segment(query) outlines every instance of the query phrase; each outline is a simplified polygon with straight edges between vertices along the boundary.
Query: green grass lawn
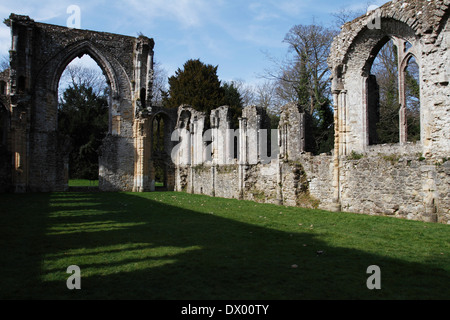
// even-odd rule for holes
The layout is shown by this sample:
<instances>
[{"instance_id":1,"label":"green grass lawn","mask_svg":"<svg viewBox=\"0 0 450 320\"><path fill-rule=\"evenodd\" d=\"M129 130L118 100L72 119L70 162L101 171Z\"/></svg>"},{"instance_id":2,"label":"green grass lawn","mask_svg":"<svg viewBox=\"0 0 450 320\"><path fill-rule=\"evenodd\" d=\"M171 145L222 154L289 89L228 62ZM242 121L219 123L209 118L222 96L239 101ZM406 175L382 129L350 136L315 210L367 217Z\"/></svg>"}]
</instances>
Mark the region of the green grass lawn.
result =
<instances>
[{"instance_id":1,"label":"green grass lawn","mask_svg":"<svg viewBox=\"0 0 450 320\"><path fill-rule=\"evenodd\" d=\"M99 181L97 180L93 181L95 180L76 179L71 179L68 184L70 188L71 187L98 187L99 185Z\"/></svg>"},{"instance_id":2,"label":"green grass lawn","mask_svg":"<svg viewBox=\"0 0 450 320\"><path fill-rule=\"evenodd\" d=\"M380 217L294 208L180 193L157 192L153 193L63 193L41 194L0 194L0 299L171 299L175 300L196 299L242 300L341 299L448 299L450 295L450 226ZM69 291L66 286L67 268L74 264L81 268L81 290ZM370 264L381 267L381 290L369 290L365 284L369 276L366 272Z\"/></svg>"}]
</instances>

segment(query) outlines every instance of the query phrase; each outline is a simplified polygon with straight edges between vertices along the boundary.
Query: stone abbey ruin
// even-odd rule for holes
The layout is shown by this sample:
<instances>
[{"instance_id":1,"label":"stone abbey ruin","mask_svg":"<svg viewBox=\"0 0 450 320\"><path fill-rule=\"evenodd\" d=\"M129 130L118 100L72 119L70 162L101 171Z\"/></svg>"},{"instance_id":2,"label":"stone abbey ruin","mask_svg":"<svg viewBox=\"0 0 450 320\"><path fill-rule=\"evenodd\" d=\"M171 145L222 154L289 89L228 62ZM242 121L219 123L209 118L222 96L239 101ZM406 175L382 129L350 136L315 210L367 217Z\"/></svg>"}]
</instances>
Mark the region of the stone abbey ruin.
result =
<instances>
[{"instance_id":1,"label":"stone abbey ruin","mask_svg":"<svg viewBox=\"0 0 450 320\"><path fill-rule=\"evenodd\" d=\"M266 142L263 134L269 127L264 109L257 106L247 106L239 119L239 128L233 128L228 106L219 106L208 115L186 105L174 110L149 105L152 93L154 41L144 36L134 37L62 27L35 22L27 16L11 15L6 22L11 31L10 69L0 74L0 162L0 192L41 192L64 191L68 189L68 145L58 133L57 123L58 83L64 69L76 57L88 54L98 63L108 80L111 91L109 106L109 131L100 150L99 187L101 191L126 191L143 192L155 190L155 167L163 168L165 188L171 190L295 206L317 207L329 210L393 216L409 219L450 224L450 25L449 20L450 0L409 0L391 2L343 26L340 35L335 38L329 58L332 81L335 132L333 153L315 156L305 151L304 116L294 103L283 107L276 137ZM398 48L399 84L399 144L376 145L376 117L379 99L376 78L369 72L379 49L392 39ZM405 68L412 57L420 67L420 141L408 142L404 87ZM155 130L162 133L155 138Z\"/></svg>"}]
</instances>

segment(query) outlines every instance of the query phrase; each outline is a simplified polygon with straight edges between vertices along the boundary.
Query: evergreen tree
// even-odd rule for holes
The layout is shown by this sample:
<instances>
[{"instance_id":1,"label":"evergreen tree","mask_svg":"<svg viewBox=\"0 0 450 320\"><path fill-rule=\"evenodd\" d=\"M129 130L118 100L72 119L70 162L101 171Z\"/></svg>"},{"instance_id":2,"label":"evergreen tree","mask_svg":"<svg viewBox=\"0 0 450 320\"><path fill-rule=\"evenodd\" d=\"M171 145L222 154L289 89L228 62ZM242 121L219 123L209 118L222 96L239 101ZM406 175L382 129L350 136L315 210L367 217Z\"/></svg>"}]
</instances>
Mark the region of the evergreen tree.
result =
<instances>
[{"instance_id":1,"label":"evergreen tree","mask_svg":"<svg viewBox=\"0 0 450 320\"><path fill-rule=\"evenodd\" d=\"M198 59L196 60L189 60L183 65L183 70L179 69L176 71L175 75L169 78L169 87L168 98L164 98L164 105L169 108L177 108L181 105L186 104L190 105L198 111L207 112L224 104L225 93L217 74L218 66L206 65Z\"/></svg>"},{"instance_id":2,"label":"evergreen tree","mask_svg":"<svg viewBox=\"0 0 450 320\"><path fill-rule=\"evenodd\" d=\"M236 130L239 126L239 120L238 120L242 113L243 105L242 98L239 90L235 87L233 82L229 83L225 83L222 87L224 94L223 104L230 107L232 125Z\"/></svg>"}]
</instances>

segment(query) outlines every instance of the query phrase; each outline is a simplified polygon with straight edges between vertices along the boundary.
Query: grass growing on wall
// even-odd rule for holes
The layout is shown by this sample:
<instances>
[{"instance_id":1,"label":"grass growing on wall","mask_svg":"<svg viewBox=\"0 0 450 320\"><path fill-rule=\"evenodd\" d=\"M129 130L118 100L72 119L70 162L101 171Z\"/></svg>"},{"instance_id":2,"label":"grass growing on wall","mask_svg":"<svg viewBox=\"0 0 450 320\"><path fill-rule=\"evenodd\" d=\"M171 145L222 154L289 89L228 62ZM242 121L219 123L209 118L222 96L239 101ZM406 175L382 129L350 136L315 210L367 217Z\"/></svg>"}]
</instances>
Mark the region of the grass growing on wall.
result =
<instances>
[{"instance_id":1,"label":"grass growing on wall","mask_svg":"<svg viewBox=\"0 0 450 320\"><path fill-rule=\"evenodd\" d=\"M317 210L311 210L181 193L156 192L139 194L127 193L60 193L38 194L1 194L0 229L0 299L245 299L447 299L450 295L450 226L346 213L333 213ZM81 267L81 290L69 291L65 284L70 275L65 272L70 264ZM368 277L367 268L374 264L381 268L381 290L369 290L366 285Z\"/></svg>"}]
</instances>

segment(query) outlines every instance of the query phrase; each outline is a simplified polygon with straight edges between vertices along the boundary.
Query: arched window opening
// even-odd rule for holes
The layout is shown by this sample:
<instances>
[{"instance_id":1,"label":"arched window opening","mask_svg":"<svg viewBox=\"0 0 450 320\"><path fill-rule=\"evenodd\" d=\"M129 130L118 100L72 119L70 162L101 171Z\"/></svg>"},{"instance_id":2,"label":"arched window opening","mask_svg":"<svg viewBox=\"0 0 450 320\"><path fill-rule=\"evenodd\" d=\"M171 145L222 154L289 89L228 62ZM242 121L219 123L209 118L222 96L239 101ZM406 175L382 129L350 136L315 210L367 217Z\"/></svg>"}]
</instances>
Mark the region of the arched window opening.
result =
<instances>
[{"instance_id":1,"label":"arched window opening","mask_svg":"<svg viewBox=\"0 0 450 320\"><path fill-rule=\"evenodd\" d=\"M168 190L169 163L171 158L171 135L169 118L164 114L160 113L155 115L152 122L151 131L152 156L155 184L156 190Z\"/></svg>"},{"instance_id":2,"label":"arched window opening","mask_svg":"<svg viewBox=\"0 0 450 320\"><path fill-rule=\"evenodd\" d=\"M407 65L404 71L405 91L405 104L406 110L407 132L407 141L412 142L420 141L420 133L421 129L420 124L420 72L418 64L415 58L412 56L408 61Z\"/></svg>"},{"instance_id":3,"label":"arched window opening","mask_svg":"<svg viewBox=\"0 0 450 320\"><path fill-rule=\"evenodd\" d=\"M146 90L145 88L141 88L140 93L140 98L142 109L146 110Z\"/></svg>"},{"instance_id":4,"label":"arched window opening","mask_svg":"<svg viewBox=\"0 0 450 320\"><path fill-rule=\"evenodd\" d=\"M166 134L165 126L165 122L161 114L160 114L156 116L155 115L153 122L153 136L152 150L154 154L160 154L165 152L166 151L165 144L165 132Z\"/></svg>"},{"instance_id":5,"label":"arched window opening","mask_svg":"<svg viewBox=\"0 0 450 320\"><path fill-rule=\"evenodd\" d=\"M76 187L98 186L99 172L99 150L108 131L109 123L109 107L108 103L110 90L102 70L90 56L85 55L80 58L76 58L68 64L60 78L58 90L58 131L61 138L65 140L66 150L63 150L68 158L68 172L69 186Z\"/></svg>"},{"instance_id":6,"label":"arched window opening","mask_svg":"<svg viewBox=\"0 0 450 320\"><path fill-rule=\"evenodd\" d=\"M237 135L235 135L233 139L233 159L239 160L239 136ZM240 132L238 131L237 131L238 133Z\"/></svg>"},{"instance_id":7,"label":"arched window opening","mask_svg":"<svg viewBox=\"0 0 450 320\"><path fill-rule=\"evenodd\" d=\"M26 78L24 76L20 76L18 79L17 89L19 93L24 93L26 89Z\"/></svg>"},{"instance_id":8,"label":"arched window opening","mask_svg":"<svg viewBox=\"0 0 450 320\"><path fill-rule=\"evenodd\" d=\"M378 144L399 143L399 116L400 106L399 102L398 67L398 50L393 40L389 40L381 49L373 62L367 85L368 91L367 97L368 101L369 137L369 144L373 145Z\"/></svg>"},{"instance_id":9,"label":"arched window opening","mask_svg":"<svg viewBox=\"0 0 450 320\"><path fill-rule=\"evenodd\" d=\"M0 81L0 94L2 95L6 95L7 93L7 85L5 81Z\"/></svg>"}]
</instances>

